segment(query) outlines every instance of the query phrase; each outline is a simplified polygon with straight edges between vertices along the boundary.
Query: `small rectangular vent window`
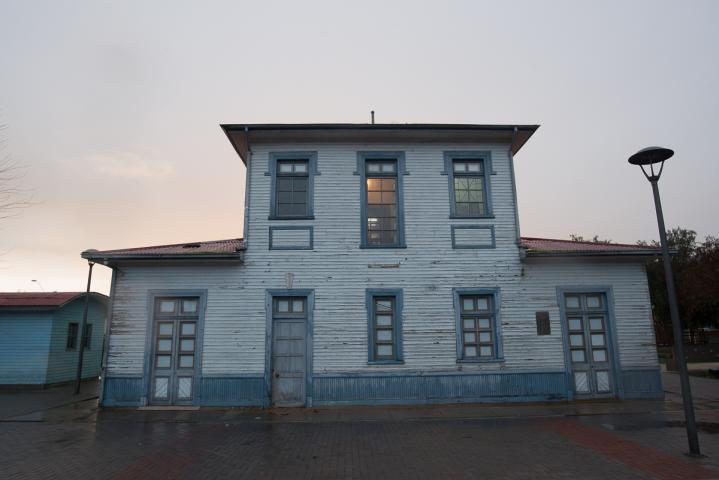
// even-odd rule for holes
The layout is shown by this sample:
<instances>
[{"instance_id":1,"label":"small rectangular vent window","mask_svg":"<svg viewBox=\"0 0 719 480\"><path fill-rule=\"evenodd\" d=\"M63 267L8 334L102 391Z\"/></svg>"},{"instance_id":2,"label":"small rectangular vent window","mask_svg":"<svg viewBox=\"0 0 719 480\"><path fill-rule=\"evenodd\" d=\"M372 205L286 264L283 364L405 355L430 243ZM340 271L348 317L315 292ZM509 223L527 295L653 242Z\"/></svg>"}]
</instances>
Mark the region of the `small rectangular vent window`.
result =
<instances>
[{"instance_id":1,"label":"small rectangular vent window","mask_svg":"<svg viewBox=\"0 0 719 480\"><path fill-rule=\"evenodd\" d=\"M536 321L537 335L542 336L547 335L551 335L551 331L550 320L549 312L545 311L536 312Z\"/></svg>"}]
</instances>

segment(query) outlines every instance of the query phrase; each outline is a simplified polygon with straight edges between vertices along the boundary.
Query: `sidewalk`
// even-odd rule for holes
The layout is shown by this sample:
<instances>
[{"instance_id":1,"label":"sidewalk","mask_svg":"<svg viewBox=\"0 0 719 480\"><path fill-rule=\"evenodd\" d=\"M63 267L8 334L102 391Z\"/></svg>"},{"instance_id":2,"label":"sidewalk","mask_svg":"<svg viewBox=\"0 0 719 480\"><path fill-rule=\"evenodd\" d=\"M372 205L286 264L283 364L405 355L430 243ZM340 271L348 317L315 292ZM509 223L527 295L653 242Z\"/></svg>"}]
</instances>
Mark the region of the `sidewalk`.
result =
<instances>
[{"instance_id":1,"label":"sidewalk","mask_svg":"<svg viewBox=\"0 0 719 480\"><path fill-rule=\"evenodd\" d=\"M92 399L45 410L40 414L22 415L0 423L0 475L9 478L230 478L365 478L414 479L418 478L565 479L719 479L719 380L692 377L704 459L686 457L687 444L676 374L664 373L666 401L621 401L506 405L454 405L403 407L346 407L311 409L202 409L194 411L99 410Z\"/></svg>"}]
</instances>

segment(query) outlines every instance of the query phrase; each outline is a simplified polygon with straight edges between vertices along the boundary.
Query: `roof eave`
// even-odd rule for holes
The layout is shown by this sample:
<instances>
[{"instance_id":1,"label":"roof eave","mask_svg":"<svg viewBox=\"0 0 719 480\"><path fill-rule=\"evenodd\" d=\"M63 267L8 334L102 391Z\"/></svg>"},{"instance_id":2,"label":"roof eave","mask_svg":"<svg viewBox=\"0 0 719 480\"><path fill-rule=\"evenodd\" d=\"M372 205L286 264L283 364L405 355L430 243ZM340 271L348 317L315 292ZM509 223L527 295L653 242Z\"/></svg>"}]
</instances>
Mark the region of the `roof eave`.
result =
<instances>
[{"instance_id":1,"label":"roof eave","mask_svg":"<svg viewBox=\"0 0 719 480\"><path fill-rule=\"evenodd\" d=\"M309 123L307 124L220 124L220 126L235 150L245 165L250 151L249 136L251 132L312 131L324 130L329 131L355 131L370 132L393 131L440 131L445 132L449 131L466 132L500 132L515 133L511 141L512 154L516 154L530 138L539 127L539 125L531 124L419 124L387 124ZM516 132L526 133L516 138ZM241 134L232 136L232 132ZM238 142L243 144L238 146Z\"/></svg>"},{"instance_id":2,"label":"roof eave","mask_svg":"<svg viewBox=\"0 0 719 480\"><path fill-rule=\"evenodd\" d=\"M59 308L59 306L52 306L42 305L38 306L26 305L0 305L0 311L6 312L11 311L21 311L25 312L30 311L37 311L50 312L55 310Z\"/></svg>"},{"instance_id":3,"label":"roof eave","mask_svg":"<svg viewBox=\"0 0 719 480\"><path fill-rule=\"evenodd\" d=\"M223 261L243 263L243 254L239 252L235 253L197 254L192 255L184 254L139 254L135 255L119 254L102 254L102 252L82 252L81 257L87 260L108 265L110 264L128 261L136 262L139 261L187 261L191 262L200 261Z\"/></svg>"},{"instance_id":4,"label":"roof eave","mask_svg":"<svg viewBox=\"0 0 719 480\"><path fill-rule=\"evenodd\" d=\"M398 123L371 124L355 123L310 123L288 124L275 123L271 124L219 124L226 131L254 131L265 130L269 131L292 130L481 130L512 131L516 129L523 131L536 131L540 126L536 124L449 124L415 123L402 124Z\"/></svg>"},{"instance_id":5,"label":"roof eave","mask_svg":"<svg viewBox=\"0 0 719 480\"><path fill-rule=\"evenodd\" d=\"M527 257L648 257L661 255L661 252L657 251L611 251L589 252L579 252L535 251L530 249L526 252Z\"/></svg>"},{"instance_id":6,"label":"roof eave","mask_svg":"<svg viewBox=\"0 0 719 480\"><path fill-rule=\"evenodd\" d=\"M86 296L88 293L82 292L68 299L62 303L55 305L0 305L0 310L6 311L11 310L20 310L27 311L31 310L36 311L53 311L62 308L71 303ZM90 298L94 298L99 301L104 302L109 301L109 296L96 292L89 292Z\"/></svg>"}]
</instances>

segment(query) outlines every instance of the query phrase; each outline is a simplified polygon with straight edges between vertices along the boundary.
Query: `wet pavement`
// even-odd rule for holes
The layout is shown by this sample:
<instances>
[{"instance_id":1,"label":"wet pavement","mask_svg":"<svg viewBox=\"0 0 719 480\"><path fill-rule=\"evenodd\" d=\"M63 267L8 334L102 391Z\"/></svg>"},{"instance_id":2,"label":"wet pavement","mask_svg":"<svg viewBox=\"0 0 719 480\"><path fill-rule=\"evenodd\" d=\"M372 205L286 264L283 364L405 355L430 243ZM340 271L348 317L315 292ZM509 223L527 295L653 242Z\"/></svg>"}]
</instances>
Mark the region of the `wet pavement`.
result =
<instances>
[{"instance_id":1,"label":"wet pavement","mask_svg":"<svg viewBox=\"0 0 719 480\"><path fill-rule=\"evenodd\" d=\"M99 390L99 380L83 380L78 396L74 395L74 384L69 384L41 389L15 390L0 390L0 421L15 419L26 416L32 416L42 419L46 412L81 401L97 399Z\"/></svg>"},{"instance_id":2,"label":"wet pavement","mask_svg":"<svg viewBox=\"0 0 719 480\"><path fill-rule=\"evenodd\" d=\"M0 415L0 478L264 478L390 478L595 479L698 479L719 478L719 379L692 378L702 448L707 457L696 459L683 454L687 449L677 375L664 373L665 401L597 402L511 405L456 405L405 407L368 407L270 410L252 409L203 409L194 411L98 410L92 399L12 416Z\"/></svg>"}]
</instances>

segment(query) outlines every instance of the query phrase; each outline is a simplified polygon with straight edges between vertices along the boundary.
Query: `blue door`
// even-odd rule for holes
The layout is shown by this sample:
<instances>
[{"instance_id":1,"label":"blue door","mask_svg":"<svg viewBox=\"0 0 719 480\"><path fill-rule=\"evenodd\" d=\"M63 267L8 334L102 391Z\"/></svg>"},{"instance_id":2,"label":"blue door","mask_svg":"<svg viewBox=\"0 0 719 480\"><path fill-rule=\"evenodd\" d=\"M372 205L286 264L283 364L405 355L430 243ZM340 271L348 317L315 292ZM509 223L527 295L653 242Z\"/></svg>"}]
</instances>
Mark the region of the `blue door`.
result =
<instances>
[{"instance_id":1,"label":"blue door","mask_svg":"<svg viewBox=\"0 0 719 480\"><path fill-rule=\"evenodd\" d=\"M613 396L614 388L612 383L611 350L608 334L608 323L609 318L606 297L603 293L568 293L564 296L568 339L574 389L577 398L591 398Z\"/></svg>"},{"instance_id":2,"label":"blue door","mask_svg":"<svg viewBox=\"0 0 719 480\"><path fill-rule=\"evenodd\" d=\"M150 403L158 405L173 405L192 404L196 369L197 331L199 304L199 297L182 297L170 298L156 298L154 309L154 321L151 390Z\"/></svg>"},{"instance_id":3,"label":"blue door","mask_svg":"<svg viewBox=\"0 0 719 480\"><path fill-rule=\"evenodd\" d=\"M271 367L272 403L276 406L305 406L306 388L306 346L307 304L306 297L274 297L273 302L272 352Z\"/></svg>"}]
</instances>

